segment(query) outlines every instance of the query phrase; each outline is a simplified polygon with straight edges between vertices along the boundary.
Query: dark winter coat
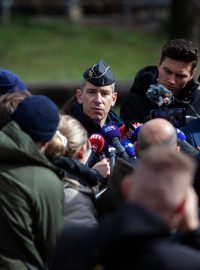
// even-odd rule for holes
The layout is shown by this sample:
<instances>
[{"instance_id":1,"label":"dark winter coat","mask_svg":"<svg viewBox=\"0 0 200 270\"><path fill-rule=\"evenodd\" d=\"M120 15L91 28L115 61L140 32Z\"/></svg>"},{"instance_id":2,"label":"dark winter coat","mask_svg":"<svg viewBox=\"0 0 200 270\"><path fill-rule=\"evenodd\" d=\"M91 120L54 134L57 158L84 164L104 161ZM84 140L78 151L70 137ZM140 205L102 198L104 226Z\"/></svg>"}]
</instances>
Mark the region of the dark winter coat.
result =
<instances>
[{"instance_id":1,"label":"dark winter coat","mask_svg":"<svg viewBox=\"0 0 200 270\"><path fill-rule=\"evenodd\" d=\"M33 265L37 269L46 269L50 266L53 256L57 235L63 224L63 194L61 182L54 172L55 168L38 149L30 137L20 129L18 125L14 122L9 122L0 132L0 220L0 269L4 270L20 270L31 269L27 266Z\"/></svg>"},{"instance_id":2,"label":"dark winter coat","mask_svg":"<svg viewBox=\"0 0 200 270\"><path fill-rule=\"evenodd\" d=\"M81 270L99 269L112 270L162 270L200 270L200 230L198 229L184 235L181 239L182 243L172 242L171 237L170 229L157 214L137 205L131 204L123 204L116 213L102 221L97 229L90 230L79 227L70 229L66 227L60 239L55 260L54 270L62 270L66 269Z\"/></svg>"},{"instance_id":3,"label":"dark winter coat","mask_svg":"<svg viewBox=\"0 0 200 270\"><path fill-rule=\"evenodd\" d=\"M73 104L73 108L70 114L80 122L85 128L88 133L88 137L93 134L96 133L102 134L101 133L102 127L96 122L94 121L83 113L82 109L82 105L78 103ZM116 127L121 127L123 124L123 122L111 109L107 117L105 124L112 124L118 126ZM94 154L92 159L90 159L90 161L89 166L91 167L101 159L99 156L99 154ZM104 144L104 146L103 151L106 156L109 157L109 153L107 148L107 144Z\"/></svg>"},{"instance_id":4,"label":"dark winter coat","mask_svg":"<svg viewBox=\"0 0 200 270\"><path fill-rule=\"evenodd\" d=\"M82 109L82 105L76 103L73 108L71 115L76 118L79 122L81 122L83 126L84 126L88 133L88 136L95 133L101 133L101 126L83 113ZM105 125L106 124L113 124L119 127L123 125L123 122L111 109L107 117Z\"/></svg>"}]
</instances>

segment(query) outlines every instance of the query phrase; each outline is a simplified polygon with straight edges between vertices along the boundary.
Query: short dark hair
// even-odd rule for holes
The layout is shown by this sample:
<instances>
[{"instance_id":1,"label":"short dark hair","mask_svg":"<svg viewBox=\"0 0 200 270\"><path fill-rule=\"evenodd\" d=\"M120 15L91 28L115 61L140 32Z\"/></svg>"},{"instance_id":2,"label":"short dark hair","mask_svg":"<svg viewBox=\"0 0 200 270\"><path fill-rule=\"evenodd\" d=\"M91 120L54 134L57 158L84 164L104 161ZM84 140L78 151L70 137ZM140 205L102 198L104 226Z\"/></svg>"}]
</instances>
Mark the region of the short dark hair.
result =
<instances>
[{"instance_id":1,"label":"short dark hair","mask_svg":"<svg viewBox=\"0 0 200 270\"><path fill-rule=\"evenodd\" d=\"M174 60L186 62L193 62L192 64L192 68L194 68L197 66L198 58L198 48L194 43L189 40L185 39L181 38L183 39L176 39L170 40L163 46L161 54L160 63L167 57L168 57Z\"/></svg>"}]
</instances>

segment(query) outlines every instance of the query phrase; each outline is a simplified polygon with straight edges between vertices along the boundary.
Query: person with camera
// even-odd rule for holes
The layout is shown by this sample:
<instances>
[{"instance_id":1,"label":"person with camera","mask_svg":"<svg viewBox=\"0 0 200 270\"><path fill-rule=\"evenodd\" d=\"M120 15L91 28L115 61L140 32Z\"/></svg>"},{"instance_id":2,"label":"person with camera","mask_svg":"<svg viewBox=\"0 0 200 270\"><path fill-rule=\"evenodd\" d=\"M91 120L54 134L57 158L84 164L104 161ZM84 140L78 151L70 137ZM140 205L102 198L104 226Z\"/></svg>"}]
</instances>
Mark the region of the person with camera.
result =
<instances>
[{"instance_id":1,"label":"person with camera","mask_svg":"<svg viewBox=\"0 0 200 270\"><path fill-rule=\"evenodd\" d=\"M200 114L200 97L199 84L194 79L198 58L198 47L192 42L185 39L174 39L169 41L162 47L161 55L157 66L148 66L140 70L136 75L132 86L128 95L125 99L120 109L120 118L125 121L139 122L143 123L149 120L151 111L159 109L159 106L147 97L147 91L150 86L159 84L173 93L173 101L167 106L169 109L174 108L184 108L187 116L196 117Z\"/></svg>"}]
</instances>

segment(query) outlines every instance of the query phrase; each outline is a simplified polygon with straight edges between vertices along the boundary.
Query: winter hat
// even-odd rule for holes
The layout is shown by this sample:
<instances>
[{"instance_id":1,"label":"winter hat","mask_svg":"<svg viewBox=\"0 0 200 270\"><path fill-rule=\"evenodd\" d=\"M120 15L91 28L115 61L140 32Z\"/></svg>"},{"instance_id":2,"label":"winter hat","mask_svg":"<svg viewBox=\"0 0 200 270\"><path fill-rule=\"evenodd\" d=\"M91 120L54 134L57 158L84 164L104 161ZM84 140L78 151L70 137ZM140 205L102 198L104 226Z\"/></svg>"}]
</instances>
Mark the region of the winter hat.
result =
<instances>
[{"instance_id":1,"label":"winter hat","mask_svg":"<svg viewBox=\"0 0 200 270\"><path fill-rule=\"evenodd\" d=\"M27 87L23 81L14 73L8 70L4 69L0 69L0 95L7 94L5 93L10 93L14 92L18 90L19 91L23 91L27 90Z\"/></svg>"},{"instance_id":2,"label":"winter hat","mask_svg":"<svg viewBox=\"0 0 200 270\"><path fill-rule=\"evenodd\" d=\"M11 120L15 121L25 133L29 134L32 139L37 142L46 142L50 140L53 136L57 128L59 121L59 113L57 108L54 102L49 99L48 97L40 95L36 95L34 96L27 96L24 100L20 102L16 109L11 116Z\"/></svg>"},{"instance_id":3,"label":"winter hat","mask_svg":"<svg viewBox=\"0 0 200 270\"><path fill-rule=\"evenodd\" d=\"M85 80L96 86L105 86L110 85L115 82L115 80L111 69L109 65L108 67L104 60L100 60L98 64L95 64L87 69L84 73L83 76Z\"/></svg>"}]
</instances>

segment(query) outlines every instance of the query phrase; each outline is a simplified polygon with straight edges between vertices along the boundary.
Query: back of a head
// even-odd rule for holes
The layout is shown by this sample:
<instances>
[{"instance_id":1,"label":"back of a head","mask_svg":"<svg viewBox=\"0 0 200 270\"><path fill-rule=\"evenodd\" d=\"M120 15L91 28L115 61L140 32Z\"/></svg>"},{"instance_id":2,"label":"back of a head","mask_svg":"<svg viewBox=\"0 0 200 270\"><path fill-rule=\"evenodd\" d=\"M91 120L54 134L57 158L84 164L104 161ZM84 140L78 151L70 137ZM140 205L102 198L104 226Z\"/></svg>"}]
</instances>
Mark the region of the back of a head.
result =
<instances>
[{"instance_id":1,"label":"back of a head","mask_svg":"<svg viewBox=\"0 0 200 270\"><path fill-rule=\"evenodd\" d=\"M10 120L16 122L24 132L28 134L35 142L48 142L53 136L57 129L59 121L59 115L58 110L54 102L45 96L39 95L31 96L26 97L23 101L21 101L14 112L11 116Z\"/></svg>"},{"instance_id":2,"label":"back of a head","mask_svg":"<svg viewBox=\"0 0 200 270\"><path fill-rule=\"evenodd\" d=\"M0 95L2 95L8 93L12 93L18 91L20 92L27 91L27 87L25 83L17 76L19 75L17 75L11 71L6 69L0 69Z\"/></svg>"},{"instance_id":3,"label":"back of a head","mask_svg":"<svg viewBox=\"0 0 200 270\"><path fill-rule=\"evenodd\" d=\"M61 114L59 123L58 128L55 135L49 143L46 150L46 154L50 156L59 155L63 155L67 156L71 158L74 158L77 152L88 140L87 132L80 122L74 118L68 115L62 115Z\"/></svg>"},{"instance_id":4,"label":"back of a head","mask_svg":"<svg viewBox=\"0 0 200 270\"><path fill-rule=\"evenodd\" d=\"M176 39L170 40L163 46L161 54L160 62L161 62L167 57L177 61L188 62L186 63L192 62L192 68L194 68L197 66L198 58L198 50L197 46L191 41L186 39L181 38L183 39Z\"/></svg>"},{"instance_id":5,"label":"back of a head","mask_svg":"<svg viewBox=\"0 0 200 270\"><path fill-rule=\"evenodd\" d=\"M32 95L27 91L22 91L24 92L16 92L5 94L0 96L0 128L1 128L8 122L11 115L14 111L19 103L28 96Z\"/></svg>"},{"instance_id":6,"label":"back of a head","mask_svg":"<svg viewBox=\"0 0 200 270\"><path fill-rule=\"evenodd\" d=\"M196 169L196 165L194 161L188 156L182 153L173 151L167 148L162 146L156 147L154 146L143 152L138 166L135 170L133 177L133 186L129 193L128 200L142 205L149 208L157 211L161 215L169 212L173 212L185 198L187 189L192 183L192 180Z\"/></svg>"},{"instance_id":7,"label":"back of a head","mask_svg":"<svg viewBox=\"0 0 200 270\"><path fill-rule=\"evenodd\" d=\"M176 131L172 124L168 121L162 118L156 118L146 122L141 128L138 134L138 151L140 156L141 152L153 145L163 145L175 150L177 147L177 138Z\"/></svg>"}]
</instances>

